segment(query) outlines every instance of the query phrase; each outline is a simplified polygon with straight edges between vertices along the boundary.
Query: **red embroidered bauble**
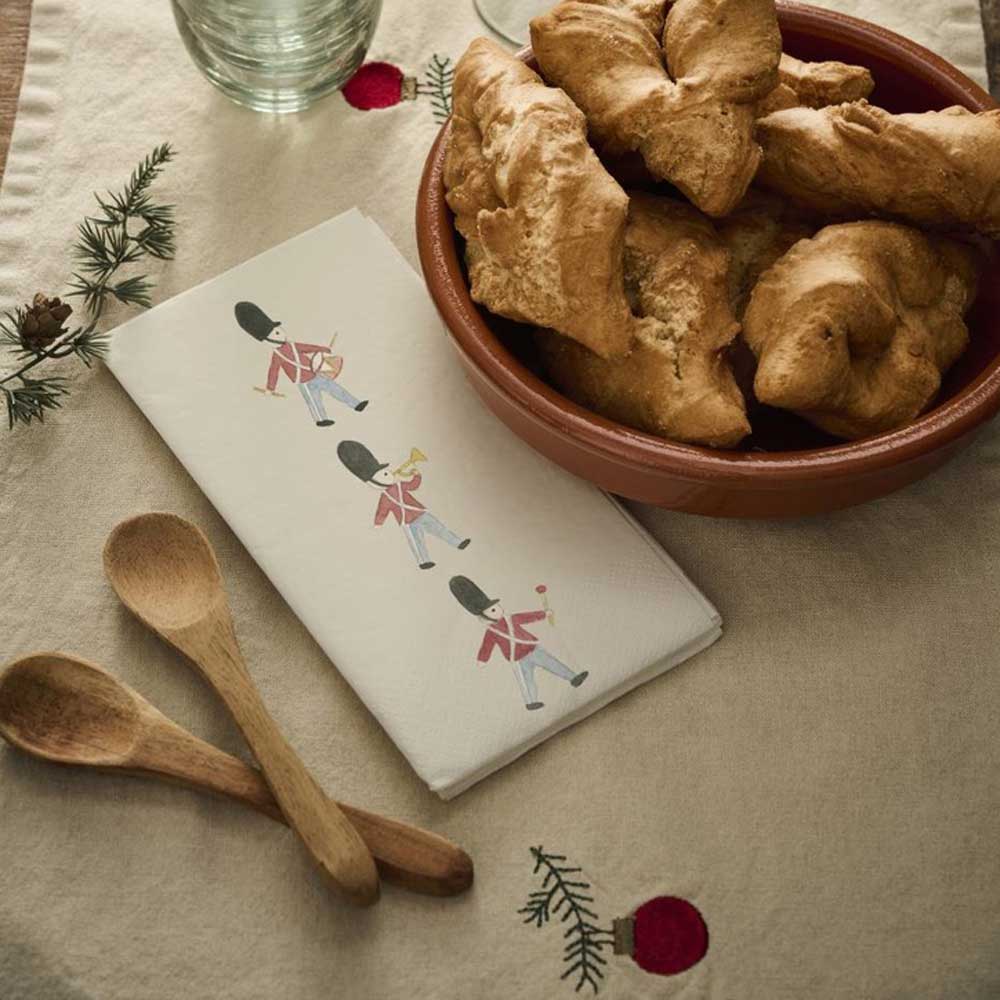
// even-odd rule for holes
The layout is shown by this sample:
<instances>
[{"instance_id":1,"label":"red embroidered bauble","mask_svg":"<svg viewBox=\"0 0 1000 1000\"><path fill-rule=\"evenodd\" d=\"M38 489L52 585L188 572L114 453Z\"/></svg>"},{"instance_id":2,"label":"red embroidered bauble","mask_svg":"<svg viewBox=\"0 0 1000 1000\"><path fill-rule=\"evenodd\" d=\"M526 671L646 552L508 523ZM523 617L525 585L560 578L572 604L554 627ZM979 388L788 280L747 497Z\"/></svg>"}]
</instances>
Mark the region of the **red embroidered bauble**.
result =
<instances>
[{"instance_id":1,"label":"red embroidered bauble","mask_svg":"<svg viewBox=\"0 0 1000 1000\"><path fill-rule=\"evenodd\" d=\"M415 81L404 76L403 71L390 63L377 61L363 64L349 81L343 86L342 93L349 104L358 109L365 110L387 108L395 105L406 99L413 99L415 95Z\"/></svg>"},{"instance_id":2,"label":"red embroidered bauble","mask_svg":"<svg viewBox=\"0 0 1000 1000\"><path fill-rule=\"evenodd\" d=\"M679 897L664 896L652 899L641 905L630 918L616 922L616 951L619 951L619 939L624 945L623 950L629 950L636 964L645 971L662 975L674 975L689 969L703 958L708 948L708 929L698 909L691 903ZM620 940L617 932L619 923L625 933Z\"/></svg>"}]
</instances>

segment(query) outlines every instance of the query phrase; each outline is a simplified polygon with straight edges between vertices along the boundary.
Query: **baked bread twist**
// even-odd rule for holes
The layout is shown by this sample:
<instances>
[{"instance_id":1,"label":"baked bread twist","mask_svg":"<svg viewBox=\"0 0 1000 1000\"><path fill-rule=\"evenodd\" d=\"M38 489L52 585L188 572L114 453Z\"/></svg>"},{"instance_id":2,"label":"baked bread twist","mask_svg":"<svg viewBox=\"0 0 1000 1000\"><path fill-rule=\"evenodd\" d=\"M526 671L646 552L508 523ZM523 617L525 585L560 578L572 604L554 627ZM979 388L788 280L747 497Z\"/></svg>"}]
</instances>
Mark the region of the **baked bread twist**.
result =
<instances>
[{"instance_id":1,"label":"baked bread twist","mask_svg":"<svg viewBox=\"0 0 1000 1000\"><path fill-rule=\"evenodd\" d=\"M531 69L492 41L477 38L457 63L453 91L453 115L444 168L446 196L463 237L472 297L493 312L518 321L553 328L606 358L629 350L634 323L625 294L623 278L624 231L628 200L587 143L585 118L562 91L546 86Z\"/></svg>"},{"instance_id":2,"label":"baked bread twist","mask_svg":"<svg viewBox=\"0 0 1000 1000\"><path fill-rule=\"evenodd\" d=\"M751 132L757 102L775 88L781 44L772 0L676 0L664 22L664 2L654 0L567 0L531 22L532 48L545 79L563 89L586 114L592 139L602 152L614 156L638 150L652 175L676 185L699 209L712 216L724 216L740 201L757 168L761 154Z\"/></svg>"},{"instance_id":3,"label":"baked bread twist","mask_svg":"<svg viewBox=\"0 0 1000 1000\"><path fill-rule=\"evenodd\" d=\"M720 447L735 446L749 431L743 397L736 384L725 351L739 328L730 308L727 285L730 257L707 218L685 203L634 191L631 195L625 241L625 273L629 296L638 317L632 352L622 359L604 360L571 341L539 330L536 339L543 363L554 383L571 399L607 417L648 432L681 441Z\"/></svg>"},{"instance_id":4,"label":"baked bread twist","mask_svg":"<svg viewBox=\"0 0 1000 1000\"><path fill-rule=\"evenodd\" d=\"M855 218L872 214L889 216L927 227L971 229L995 238L1000 236L1000 110L975 114L956 106L937 112L895 115L862 101L817 110L801 107L776 112L757 121L756 134L765 152L757 180L766 187L817 212L837 218Z\"/></svg>"},{"instance_id":5,"label":"baked bread twist","mask_svg":"<svg viewBox=\"0 0 1000 1000\"><path fill-rule=\"evenodd\" d=\"M874 88L874 79L866 67L848 64L836 61L806 62L782 52L778 69L779 83L758 105L757 114L763 116L777 110L800 106L818 108L866 99Z\"/></svg>"},{"instance_id":6,"label":"baked bread twist","mask_svg":"<svg viewBox=\"0 0 1000 1000\"><path fill-rule=\"evenodd\" d=\"M964 350L969 336L962 317L975 296L979 266L978 251L958 241L926 235L910 227L889 222L869 221L827 226L810 239L800 241L760 277L743 318L743 335L759 361L753 388L759 401L794 411L831 434L851 440L901 427L920 414L938 393L942 375Z\"/></svg>"},{"instance_id":7,"label":"baked bread twist","mask_svg":"<svg viewBox=\"0 0 1000 1000\"><path fill-rule=\"evenodd\" d=\"M801 217L788 202L771 193L753 188L731 214L716 224L716 230L731 256L728 285L731 305L737 319L741 319L752 291L762 273L768 269L797 242L813 235L817 227Z\"/></svg>"}]
</instances>

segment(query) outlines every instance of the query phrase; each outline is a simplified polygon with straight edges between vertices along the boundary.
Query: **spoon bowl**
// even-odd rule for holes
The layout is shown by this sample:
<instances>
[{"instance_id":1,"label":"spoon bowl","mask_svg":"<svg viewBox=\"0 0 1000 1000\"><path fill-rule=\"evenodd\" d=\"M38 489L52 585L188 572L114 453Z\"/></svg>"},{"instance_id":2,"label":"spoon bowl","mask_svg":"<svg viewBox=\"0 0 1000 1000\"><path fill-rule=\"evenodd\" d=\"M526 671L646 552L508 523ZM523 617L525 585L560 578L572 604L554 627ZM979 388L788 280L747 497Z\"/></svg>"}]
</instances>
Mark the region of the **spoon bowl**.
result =
<instances>
[{"instance_id":1,"label":"spoon bowl","mask_svg":"<svg viewBox=\"0 0 1000 1000\"><path fill-rule=\"evenodd\" d=\"M26 657L11 666L0 678L0 734L9 742L32 755L59 763L85 764L92 766L114 766L126 759L135 747L140 731L140 710L130 692L103 671L83 661L57 653L45 652Z\"/></svg>"},{"instance_id":2,"label":"spoon bowl","mask_svg":"<svg viewBox=\"0 0 1000 1000\"><path fill-rule=\"evenodd\" d=\"M119 597L134 614L142 607L142 618L158 631L184 628L203 618L224 599L221 572L214 554L205 536L191 523L175 515L166 513L149 513L132 518L117 525L107 540L104 551L105 571L112 580Z\"/></svg>"}]
</instances>

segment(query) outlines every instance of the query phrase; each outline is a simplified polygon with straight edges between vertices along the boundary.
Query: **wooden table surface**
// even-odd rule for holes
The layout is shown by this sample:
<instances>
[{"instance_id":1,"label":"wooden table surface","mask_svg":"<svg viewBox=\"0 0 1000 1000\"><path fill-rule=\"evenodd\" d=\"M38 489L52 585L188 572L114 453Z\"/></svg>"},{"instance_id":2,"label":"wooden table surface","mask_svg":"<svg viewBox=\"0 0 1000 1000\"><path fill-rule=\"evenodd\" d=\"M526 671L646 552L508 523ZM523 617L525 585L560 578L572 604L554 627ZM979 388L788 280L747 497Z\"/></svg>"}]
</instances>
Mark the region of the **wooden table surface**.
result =
<instances>
[{"instance_id":1,"label":"wooden table surface","mask_svg":"<svg viewBox=\"0 0 1000 1000\"><path fill-rule=\"evenodd\" d=\"M3 176L21 81L30 18L31 0L4 0L0 5L0 177Z\"/></svg>"},{"instance_id":2,"label":"wooden table surface","mask_svg":"<svg viewBox=\"0 0 1000 1000\"><path fill-rule=\"evenodd\" d=\"M5 166L22 74L30 18L31 0L0 0L0 179ZM1000 0L980 0L986 44L986 53L991 93L1000 101Z\"/></svg>"}]
</instances>

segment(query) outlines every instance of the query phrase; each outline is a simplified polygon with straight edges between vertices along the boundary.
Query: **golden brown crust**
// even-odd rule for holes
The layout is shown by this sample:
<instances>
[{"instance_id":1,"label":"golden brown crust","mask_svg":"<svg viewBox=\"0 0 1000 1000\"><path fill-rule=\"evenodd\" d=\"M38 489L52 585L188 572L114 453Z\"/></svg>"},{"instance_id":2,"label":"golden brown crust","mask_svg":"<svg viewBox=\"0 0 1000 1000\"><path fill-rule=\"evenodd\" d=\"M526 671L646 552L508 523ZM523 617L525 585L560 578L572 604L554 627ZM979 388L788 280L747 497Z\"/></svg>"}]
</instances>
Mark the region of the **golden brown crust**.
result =
<instances>
[{"instance_id":1,"label":"golden brown crust","mask_svg":"<svg viewBox=\"0 0 1000 1000\"><path fill-rule=\"evenodd\" d=\"M632 0L567 0L531 22L532 50L546 79L562 88L585 111L593 141L610 156L638 150L652 174L677 186L693 203L710 215L723 216L740 200L756 170L760 154L751 134L756 102L775 87L781 45L772 0L677 0L663 23L664 4ZM660 42L661 25L667 63ZM677 77L673 82L666 64Z\"/></svg>"},{"instance_id":2,"label":"golden brown crust","mask_svg":"<svg viewBox=\"0 0 1000 1000\"><path fill-rule=\"evenodd\" d=\"M665 20L663 44L669 74L677 82L685 81L691 85L708 85L720 100L743 105L751 105L769 92L778 82L781 42L773 0L675 0Z\"/></svg>"},{"instance_id":3,"label":"golden brown crust","mask_svg":"<svg viewBox=\"0 0 1000 1000\"><path fill-rule=\"evenodd\" d=\"M617 155L640 148L646 132L671 110L673 86L665 70L659 38L663 28L663 3L658 4L658 17L651 22L644 10L628 0L571 0L557 5L531 22L532 51L546 80L564 90L585 113L591 138L604 154Z\"/></svg>"},{"instance_id":4,"label":"golden brown crust","mask_svg":"<svg viewBox=\"0 0 1000 1000\"><path fill-rule=\"evenodd\" d=\"M731 307L737 319L742 317L751 293L761 274L769 268L797 242L814 234L817 227L799 215L789 203L775 195L752 188L737 208L716 226L719 236L731 255L728 283Z\"/></svg>"},{"instance_id":5,"label":"golden brown crust","mask_svg":"<svg viewBox=\"0 0 1000 1000\"><path fill-rule=\"evenodd\" d=\"M894 223L869 221L827 226L809 240L800 241L758 280L744 317L744 337L759 360L754 388L759 401L794 411L830 433L852 440L903 426L921 413L939 391L941 376L963 351L969 337L962 317L974 298L979 268L978 254L969 246Z\"/></svg>"},{"instance_id":6,"label":"golden brown crust","mask_svg":"<svg viewBox=\"0 0 1000 1000\"><path fill-rule=\"evenodd\" d=\"M755 113L757 117L761 118L781 110L801 106L798 96L792 88L780 81L774 89L757 103Z\"/></svg>"},{"instance_id":7,"label":"golden brown crust","mask_svg":"<svg viewBox=\"0 0 1000 1000\"><path fill-rule=\"evenodd\" d=\"M577 402L612 419L666 438L718 447L732 447L749 432L744 402L723 352L739 328L729 308L727 286L729 256L707 219L685 203L646 194L632 193L626 235L626 280L634 309L639 316L633 350L626 358L607 362L563 338L540 330L536 339L548 373L559 388Z\"/></svg>"},{"instance_id":8,"label":"golden brown crust","mask_svg":"<svg viewBox=\"0 0 1000 1000\"><path fill-rule=\"evenodd\" d=\"M634 324L625 295L622 265L627 196L601 165L587 143L585 117L561 91L545 86L534 72L489 39L474 40L456 67L453 117L443 174L449 204L456 216L456 226L466 239L466 254L472 297L495 313L520 321L554 328L607 358L628 351Z\"/></svg>"},{"instance_id":9,"label":"golden brown crust","mask_svg":"<svg viewBox=\"0 0 1000 1000\"><path fill-rule=\"evenodd\" d=\"M757 178L761 184L809 208L835 218L855 218L871 214L890 216L928 227L971 229L992 237L1000 237L1000 111L973 113L956 106L939 112L895 115L861 101L817 110L801 107L776 112L757 121L756 134L765 152Z\"/></svg>"},{"instance_id":10,"label":"golden brown crust","mask_svg":"<svg viewBox=\"0 0 1000 1000\"><path fill-rule=\"evenodd\" d=\"M759 108L759 114L794 106L817 108L865 99L869 97L874 87L874 80L868 68L835 61L806 62L782 53L778 68L779 84L764 101L765 108Z\"/></svg>"}]
</instances>

